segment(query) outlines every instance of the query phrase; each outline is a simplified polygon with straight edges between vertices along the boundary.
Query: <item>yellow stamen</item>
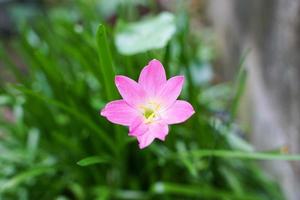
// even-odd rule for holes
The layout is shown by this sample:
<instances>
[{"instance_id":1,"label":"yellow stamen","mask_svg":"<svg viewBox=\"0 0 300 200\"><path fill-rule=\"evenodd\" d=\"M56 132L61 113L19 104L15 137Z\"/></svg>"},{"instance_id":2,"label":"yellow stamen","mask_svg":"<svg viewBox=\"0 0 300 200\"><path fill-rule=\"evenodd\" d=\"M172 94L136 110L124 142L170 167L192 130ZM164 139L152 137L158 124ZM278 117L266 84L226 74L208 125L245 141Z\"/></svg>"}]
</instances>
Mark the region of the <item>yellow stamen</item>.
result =
<instances>
[{"instance_id":1,"label":"yellow stamen","mask_svg":"<svg viewBox=\"0 0 300 200\"><path fill-rule=\"evenodd\" d=\"M151 101L146 104L147 105L139 106L139 107L145 119L145 123L151 123L157 118L160 107L160 105L155 102Z\"/></svg>"}]
</instances>

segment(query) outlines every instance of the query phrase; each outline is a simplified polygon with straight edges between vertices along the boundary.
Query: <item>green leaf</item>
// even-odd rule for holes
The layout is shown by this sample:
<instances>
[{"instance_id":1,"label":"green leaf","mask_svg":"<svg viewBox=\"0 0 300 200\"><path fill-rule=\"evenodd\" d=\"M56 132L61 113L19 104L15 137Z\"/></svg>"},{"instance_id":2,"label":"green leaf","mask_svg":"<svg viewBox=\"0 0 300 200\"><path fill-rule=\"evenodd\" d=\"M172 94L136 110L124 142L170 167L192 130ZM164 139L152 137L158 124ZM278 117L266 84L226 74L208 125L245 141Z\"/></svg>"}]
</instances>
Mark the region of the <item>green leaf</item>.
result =
<instances>
[{"instance_id":1,"label":"green leaf","mask_svg":"<svg viewBox=\"0 0 300 200\"><path fill-rule=\"evenodd\" d=\"M96 198L94 199L99 200L107 200L111 199L111 188L107 186L99 185L98 185L96 186L95 187L94 191Z\"/></svg>"},{"instance_id":2,"label":"green leaf","mask_svg":"<svg viewBox=\"0 0 300 200\"><path fill-rule=\"evenodd\" d=\"M102 75L103 79L103 83L106 91L106 95L108 100L112 100L117 98L117 95L116 90L114 86L114 80L115 74L112 60L107 40L106 33L104 25L101 24L98 26L96 38L97 40L98 50L100 62L100 71Z\"/></svg>"},{"instance_id":3,"label":"green leaf","mask_svg":"<svg viewBox=\"0 0 300 200\"><path fill-rule=\"evenodd\" d=\"M83 115L75 109L74 109L68 105L54 99L49 98L43 95L44 94L37 93L31 90L27 89L23 87L17 87L17 89L21 91L27 95L37 98L57 107L71 114L75 117L79 119L94 131L98 134L98 135L113 152L115 151L114 145L112 141L109 136L88 117L85 115Z\"/></svg>"},{"instance_id":4,"label":"green leaf","mask_svg":"<svg viewBox=\"0 0 300 200\"><path fill-rule=\"evenodd\" d=\"M100 63L100 68L104 82L103 82L106 92L107 101L108 100L114 100L118 98L118 95L115 86L114 87L115 72L111 55L107 40L106 33L104 25L100 24L98 27L97 32L97 42L99 55ZM124 138L123 140L124 135L120 128L115 126L115 130L117 134L118 141L123 144Z\"/></svg>"},{"instance_id":5,"label":"green leaf","mask_svg":"<svg viewBox=\"0 0 300 200\"><path fill-rule=\"evenodd\" d=\"M244 63L246 59L246 57L250 51L249 49L242 57L238 67L239 67L239 70L238 75L235 81L234 96L232 101L231 110L231 114L233 119L234 119L237 113L238 107L242 96L243 96L246 86L247 76L247 72L245 68Z\"/></svg>"},{"instance_id":6,"label":"green leaf","mask_svg":"<svg viewBox=\"0 0 300 200\"><path fill-rule=\"evenodd\" d=\"M226 134L226 136L225 136L227 139L229 143L234 149L248 152L253 152L254 150L253 146L249 143L234 133L229 133L231 134Z\"/></svg>"},{"instance_id":7,"label":"green leaf","mask_svg":"<svg viewBox=\"0 0 300 200\"><path fill-rule=\"evenodd\" d=\"M116 31L116 35L115 42L117 48L120 53L126 55L132 55L144 52L155 49L159 49L165 47L176 31L175 18L173 14L165 12L155 17L145 19L141 21L133 23L128 23L120 22L117 27Z\"/></svg>"},{"instance_id":8,"label":"green leaf","mask_svg":"<svg viewBox=\"0 0 300 200\"><path fill-rule=\"evenodd\" d=\"M0 188L0 192L7 190L8 190L15 187L23 182L24 182L32 178L40 175L43 174L51 172L53 169L54 168L46 167L37 167L32 169L31 169L27 171L21 173L13 177L7 181L2 184Z\"/></svg>"},{"instance_id":9,"label":"green leaf","mask_svg":"<svg viewBox=\"0 0 300 200\"><path fill-rule=\"evenodd\" d=\"M109 159L105 157L101 156L90 156L92 157L87 157L77 162L78 165L83 166L87 166L100 163L108 163L109 161Z\"/></svg>"},{"instance_id":10,"label":"green leaf","mask_svg":"<svg viewBox=\"0 0 300 200\"><path fill-rule=\"evenodd\" d=\"M152 193L157 194L169 194L178 195L186 197L203 197L203 199L222 199L226 198L231 199L255 200L259 199L256 195L248 194L246 194L238 195L228 191L222 190L206 185L194 185L180 184L164 182L157 182L152 186L151 191Z\"/></svg>"},{"instance_id":11,"label":"green leaf","mask_svg":"<svg viewBox=\"0 0 300 200\"><path fill-rule=\"evenodd\" d=\"M137 199L138 200L149 199L149 194L145 192L136 190L137 191L133 190L118 190L113 194L116 199L122 199L133 200Z\"/></svg>"},{"instance_id":12,"label":"green leaf","mask_svg":"<svg viewBox=\"0 0 300 200\"><path fill-rule=\"evenodd\" d=\"M200 157L210 157L210 156L214 157L231 158L246 159L267 160L285 160L296 161L300 161L300 155L296 154L297 155L284 154L276 153L256 152L244 152L240 151L220 150L208 150L204 149L202 150L198 150L181 153L179 154L181 155L191 156ZM176 157L177 159L178 155L178 154L174 154L174 158Z\"/></svg>"}]
</instances>

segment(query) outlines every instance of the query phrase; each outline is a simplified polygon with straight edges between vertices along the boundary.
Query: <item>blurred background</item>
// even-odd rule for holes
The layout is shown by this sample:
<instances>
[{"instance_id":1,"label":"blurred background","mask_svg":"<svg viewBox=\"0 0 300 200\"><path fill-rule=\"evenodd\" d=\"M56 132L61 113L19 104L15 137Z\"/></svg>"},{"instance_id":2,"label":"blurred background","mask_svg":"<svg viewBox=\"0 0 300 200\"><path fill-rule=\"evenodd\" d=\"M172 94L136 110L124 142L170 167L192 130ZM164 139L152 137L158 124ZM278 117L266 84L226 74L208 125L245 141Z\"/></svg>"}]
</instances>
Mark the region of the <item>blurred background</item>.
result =
<instances>
[{"instance_id":1,"label":"blurred background","mask_svg":"<svg viewBox=\"0 0 300 200\"><path fill-rule=\"evenodd\" d=\"M267 161L258 161L255 152L273 153L279 155L300 153L300 55L300 0L279 1L241 0L85 0L0 0L0 199L55 199L59 200L78 199L167 199L206 199L221 200L244 199L261 200L300 199L300 161L271 161L271 157L264 157ZM196 110L196 114L186 123L172 126L166 142L155 141L149 148L140 151L135 140L127 136L128 129L109 123L99 115L99 110L109 101L118 98L113 81L114 74L123 74L136 80L141 69L154 57L164 64L168 77L180 74L185 75L186 81L181 98L190 101ZM218 156L205 153L213 150L220 152ZM235 153L239 153L239 158L234 158ZM248 159L252 152L254 159Z\"/></svg>"}]
</instances>

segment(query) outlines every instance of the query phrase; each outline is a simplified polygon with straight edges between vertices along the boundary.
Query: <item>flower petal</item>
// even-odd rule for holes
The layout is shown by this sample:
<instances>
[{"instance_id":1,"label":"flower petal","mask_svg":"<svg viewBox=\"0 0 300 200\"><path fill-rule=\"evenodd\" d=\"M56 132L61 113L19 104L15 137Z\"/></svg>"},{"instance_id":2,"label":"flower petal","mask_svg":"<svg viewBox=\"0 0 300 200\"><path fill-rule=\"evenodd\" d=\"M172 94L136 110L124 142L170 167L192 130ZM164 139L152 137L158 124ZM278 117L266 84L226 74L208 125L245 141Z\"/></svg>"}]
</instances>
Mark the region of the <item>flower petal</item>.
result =
<instances>
[{"instance_id":1,"label":"flower petal","mask_svg":"<svg viewBox=\"0 0 300 200\"><path fill-rule=\"evenodd\" d=\"M136 118L131 124L129 128L129 135L132 136L138 136L143 134L148 131L149 127L145 124L143 118L139 116L139 117Z\"/></svg>"},{"instance_id":2,"label":"flower petal","mask_svg":"<svg viewBox=\"0 0 300 200\"><path fill-rule=\"evenodd\" d=\"M186 101L178 100L176 100L174 104L168 109L167 109L163 115L163 119L165 123L170 124L175 124L180 123L185 121L192 116L195 112L191 104Z\"/></svg>"},{"instance_id":3,"label":"flower petal","mask_svg":"<svg viewBox=\"0 0 300 200\"><path fill-rule=\"evenodd\" d=\"M167 124L157 123L158 124L153 124L150 129L151 132L153 132L151 133L155 135L155 137L163 141L165 140L165 138L169 131L169 128Z\"/></svg>"},{"instance_id":4,"label":"flower petal","mask_svg":"<svg viewBox=\"0 0 300 200\"><path fill-rule=\"evenodd\" d=\"M166 81L166 76L164 68L160 61L153 59L155 60L150 61L148 65L145 67L143 69L139 77L138 83L139 83L148 94L149 96L153 96L158 92L161 87L161 86L165 84L167 80Z\"/></svg>"},{"instance_id":5,"label":"flower petal","mask_svg":"<svg viewBox=\"0 0 300 200\"><path fill-rule=\"evenodd\" d=\"M163 124L157 123L158 124L153 124L149 125L149 130L145 133L141 135L138 135L137 137L139 144L139 148L142 149L148 146L153 142L155 138L157 138L163 141L165 140L165 137L168 133L169 129L167 124Z\"/></svg>"},{"instance_id":6,"label":"flower petal","mask_svg":"<svg viewBox=\"0 0 300 200\"><path fill-rule=\"evenodd\" d=\"M129 126L132 122L138 115L137 111L131 107L123 100L116 100L108 103L101 112L101 115L105 117L111 122L122 125Z\"/></svg>"},{"instance_id":7,"label":"flower petal","mask_svg":"<svg viewBox=\"0 0 300 200\"><path fill-rule=\"evenodd\" d=\"M163 87L159 93L158 96L161 100L163 105L167 108L173 104L179 96L183 86L184 80L184 76L177 76L170 78L167 82Z\"/></svg>"},{"instance_id":8,"label":"flower petal","mask_svg":"<svg viewBox=\"0 0 300 200\"><path fill-rule=\"evenodd\" d=\"M145 133L145 134L138 136L137 137L139 144L139 148L142 149L148 146L154 141L155 137L155 136L148 131L148 132Z\"/></svg>"},{"instance_id":9,"label":"flower petal","mask_svg":"<svg viewBox=\"0 0 300 200\"><path fill-rule=\"evenodd\" d=\"M125 76L121 76L119 75L115 77L115 83L119 91L119 92L125 101L129 104L133 106L135 106L143 102L146 96L146 94L145 92L139 84L133 80Z\"/></svg>"}]
</instances>

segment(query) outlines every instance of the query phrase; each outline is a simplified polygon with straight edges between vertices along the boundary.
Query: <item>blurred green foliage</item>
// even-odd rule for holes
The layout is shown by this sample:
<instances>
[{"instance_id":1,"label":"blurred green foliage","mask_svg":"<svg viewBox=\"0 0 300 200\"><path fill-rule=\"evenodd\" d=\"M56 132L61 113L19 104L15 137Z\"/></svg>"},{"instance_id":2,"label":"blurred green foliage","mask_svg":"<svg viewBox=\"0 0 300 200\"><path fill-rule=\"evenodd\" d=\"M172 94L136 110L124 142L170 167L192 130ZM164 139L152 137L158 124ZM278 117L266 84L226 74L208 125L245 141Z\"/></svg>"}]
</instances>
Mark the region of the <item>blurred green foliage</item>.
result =
<instances>
[{"instance_id":1,"label":"blurred green foliage","mask_svg":"<svg viewBox=\"0 0 300 200\"><path fill-rule=\"evenodd\" d=\"M245 134L234 121L235 115L245 79L244 71L235 84L228 83L212 84L213 75L212 64L215 54L209 31L203 29L203 34L195 34L189 31L189 17L185 9L179 9L173 14L159 14L159 8L151 1L110 1L107 5L102 1L77 1L73 4L54 6L46 12L37 9L30 16L11 10L18 21L19 35L9 43L27 69L20 73L20 68L4 48L4 43L0 50L0 58L16 81L10 83L2 81L0 91L0 188L0 199L55 199L59 200L72 199L167 199L215 199L228 200L237 199L270 200L283 199L280 188L259 167L254 161L239 158L248 158L273 159L267 155L261 157L253 153L253 147L244 140ZM153 58L160 59L166 68L168 77L178 74L184 74L187 79L181 98L191 101L197 112L187 123L173 126L165 143L157 141L145 150L139 150L136 141L128 136L125 128L110 123L99 115L99 111L109 99L118 98L112 81L115 74L123 74L136 79L141 69ZM141 5L149 10L146 17L138 11ZM202 149L210 150L207 154L203 155ZM214 156L211 150L220 150Z\"/></svg>"},{"instance_id":2,"label":"blurred green foliage","mask_svg":"<svg viewBox=\"0 0 300 200\"><path fill-rule=\"evenodd\" d=\"M126 55L134 55L134 54L147 52L149 50L158 49L162 48L166 46L168 42L174 34L176 30L176 26L174 17L171 13L164 12L157 16L158 17L153 17L147 20L142 20L142 21L129 24L119 22L116 28L117 33L116 34L116 46L120 53Z\"/></svg>"}]
</instances>

